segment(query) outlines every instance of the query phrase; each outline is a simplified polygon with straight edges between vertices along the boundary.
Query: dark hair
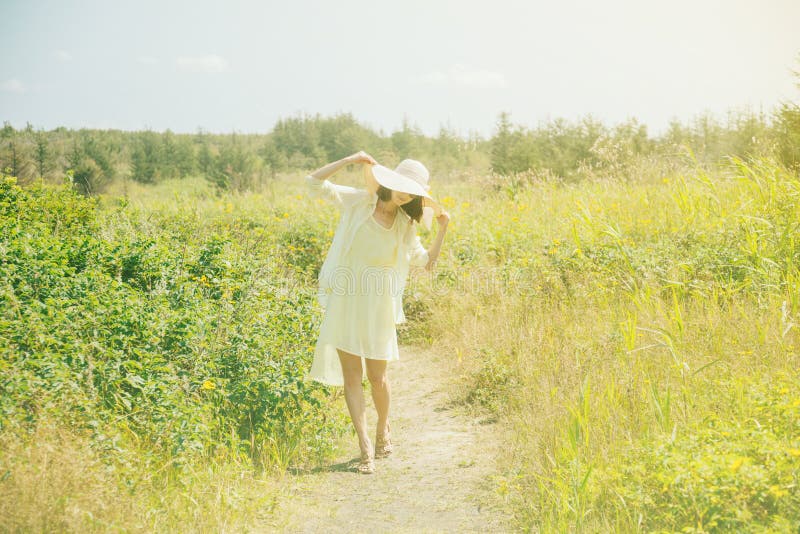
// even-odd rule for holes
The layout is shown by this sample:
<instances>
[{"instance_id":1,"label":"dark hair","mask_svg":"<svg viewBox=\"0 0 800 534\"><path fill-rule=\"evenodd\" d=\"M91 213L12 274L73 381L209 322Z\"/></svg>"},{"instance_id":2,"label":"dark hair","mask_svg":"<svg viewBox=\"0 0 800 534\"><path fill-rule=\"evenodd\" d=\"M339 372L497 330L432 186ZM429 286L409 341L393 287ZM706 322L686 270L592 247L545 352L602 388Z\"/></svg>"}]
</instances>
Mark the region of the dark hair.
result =
<instances>
[{"instance_id":1,"label":"dark hair","mask_svg":"<svg viewBox=\"0 0 800 534\"><path fill-rule=\"evenodd\" d=\"M407 203L400 206L406 213L412 219L419 223L422 215L422 197L418 195L412 195L413 199ZM392 190L381 185L378 186L377 194L379 199L385 202L391 200L392 194Z\"/></svg>"}]
</instances>

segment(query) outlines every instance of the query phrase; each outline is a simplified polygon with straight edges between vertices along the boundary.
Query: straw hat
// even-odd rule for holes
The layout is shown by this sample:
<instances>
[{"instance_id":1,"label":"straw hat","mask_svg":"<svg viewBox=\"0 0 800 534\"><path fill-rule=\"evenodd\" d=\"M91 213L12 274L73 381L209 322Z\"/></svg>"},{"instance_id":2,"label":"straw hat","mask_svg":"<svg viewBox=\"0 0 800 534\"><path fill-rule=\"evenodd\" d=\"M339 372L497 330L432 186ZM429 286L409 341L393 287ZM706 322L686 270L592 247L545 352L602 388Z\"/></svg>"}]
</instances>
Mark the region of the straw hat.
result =
<instances>
[{"instance_id":1,"label":"straw hat","mask_svg":"<svg viewBox=\"0 0 800 534\"><path fill-rule=\"evenodd\" d=\"M373 193L377 192L379 184L389 189L423 197L422 199L423 213L421 219L426 228L430 229L434 216L438 217L442 211L441 205L430 196L429 171L423 164L418 161L410 159L405 159L393 170L378 164L370 165L365 163L364 170L368 190Z\"/></svg>"}]
</instances>

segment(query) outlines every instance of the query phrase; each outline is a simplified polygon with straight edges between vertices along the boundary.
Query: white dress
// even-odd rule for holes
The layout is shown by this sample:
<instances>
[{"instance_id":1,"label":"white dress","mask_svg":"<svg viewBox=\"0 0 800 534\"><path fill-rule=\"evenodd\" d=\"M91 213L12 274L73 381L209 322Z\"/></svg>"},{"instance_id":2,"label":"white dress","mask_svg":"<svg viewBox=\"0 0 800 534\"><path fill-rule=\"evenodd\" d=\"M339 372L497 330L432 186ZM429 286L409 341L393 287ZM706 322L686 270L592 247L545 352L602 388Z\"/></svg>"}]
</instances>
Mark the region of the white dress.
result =
<instances>
[{"instance_id":1,"label":"white dress","mask_svg":"<svg viewBox=\"0 0 800 534\"><path fill-rule=\"evenodd\" d=\"M341 265L337 267L333 292L329 295L316 346L309 377L320 382L331 385L343 385L343 377L337 349L365 358L391 361L399 359L395 320L393 293L397 291L398 277L395 267L400 239L400 213L396 213L392 228L383 227L372 215L355 232L352 244Z\"/></svg>"}]
</instances>

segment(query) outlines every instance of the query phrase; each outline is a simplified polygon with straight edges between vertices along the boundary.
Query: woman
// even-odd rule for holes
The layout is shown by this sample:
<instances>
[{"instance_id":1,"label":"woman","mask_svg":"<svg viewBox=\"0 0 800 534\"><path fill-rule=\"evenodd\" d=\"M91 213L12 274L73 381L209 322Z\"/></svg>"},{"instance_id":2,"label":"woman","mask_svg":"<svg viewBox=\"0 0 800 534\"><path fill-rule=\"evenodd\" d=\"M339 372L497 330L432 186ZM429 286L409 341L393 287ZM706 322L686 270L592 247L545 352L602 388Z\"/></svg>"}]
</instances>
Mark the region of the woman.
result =
<instances>
[{"instance_id":1,"label":"woman","mask_svg":"<svg viewBox=\"0 0 800 534\"><path fill-rule=\"evenodd\" d=\"M357 471L364 474L375 473L374 459L388 456L392 451L389 420L390 388L387 376L387 362L399 359L395 325L405 321L402 305L402 296L410 265L424 266L429 271L438 257L450 217L428 194L429 173L423 164L413 160L405 160L393 171L380 165L370 156L362 151L322 167L306 177L307 184L318 194L334 202L341 211L339 223L319 276L319 301L325 311L309 377L330 385L343 385L348 409L358 438L361 456ZM332 183L327 179L344 165L362 163L367 188L361 189ZM374 451L366 429L365 403L361 386L365 370L369 380L378 418ZM431 249L425 251L416 232L416 225L423 220L427 227L436 213L439 229Z\"/></svg>"}]
</instances>

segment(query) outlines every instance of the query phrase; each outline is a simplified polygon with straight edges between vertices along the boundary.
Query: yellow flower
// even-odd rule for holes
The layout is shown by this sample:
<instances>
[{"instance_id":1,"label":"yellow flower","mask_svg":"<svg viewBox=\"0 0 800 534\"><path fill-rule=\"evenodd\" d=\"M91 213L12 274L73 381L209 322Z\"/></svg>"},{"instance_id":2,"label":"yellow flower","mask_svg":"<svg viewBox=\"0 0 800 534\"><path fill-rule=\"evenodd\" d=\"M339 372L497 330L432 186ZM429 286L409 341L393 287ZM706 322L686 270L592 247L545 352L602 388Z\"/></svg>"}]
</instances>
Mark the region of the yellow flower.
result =
<instances>
[{"instance_id":1,"label":"yellow flower","mask_svg":"<svg viewBox=\"0 0 800 534\"><path fill-rule=\"evenodd\" d=\"M730 466L730 470L735 473L737 472L744 463L745 461L745 457L739 457L734 460Z\"/></svg>"},{"instance_id":2,"label":"yellow flower","mask_svg":"<svg viewBox=\"0 0 800 534\"><path fill-rule=\"evenodd\" d=\"M214 383L210 380L205 380L202 385L202 389L205 390L214 390L216 387Z\"/></svg>"},{"instance_id":3,"label":"yellow flower","mask_svg":"<svg viewBox=\"0 0 800 534\"><path fill-rule=\"evenodd\" d=\"M792 448L788 450L788 452L789 454L794 457L800 457L800 449L796 448Z\"/></svg>"},{"instance_id":4,"label":"yellow flower","mask_svg":"<svg viewBox=\"0 0 800 534\"><path fill-rule=\"evenodd\" d=\"M787 495L788 491L777 486L774 485L769 488L769 492L775 496L776 497L782 497Z\"/></svg>"}]
</instances>

